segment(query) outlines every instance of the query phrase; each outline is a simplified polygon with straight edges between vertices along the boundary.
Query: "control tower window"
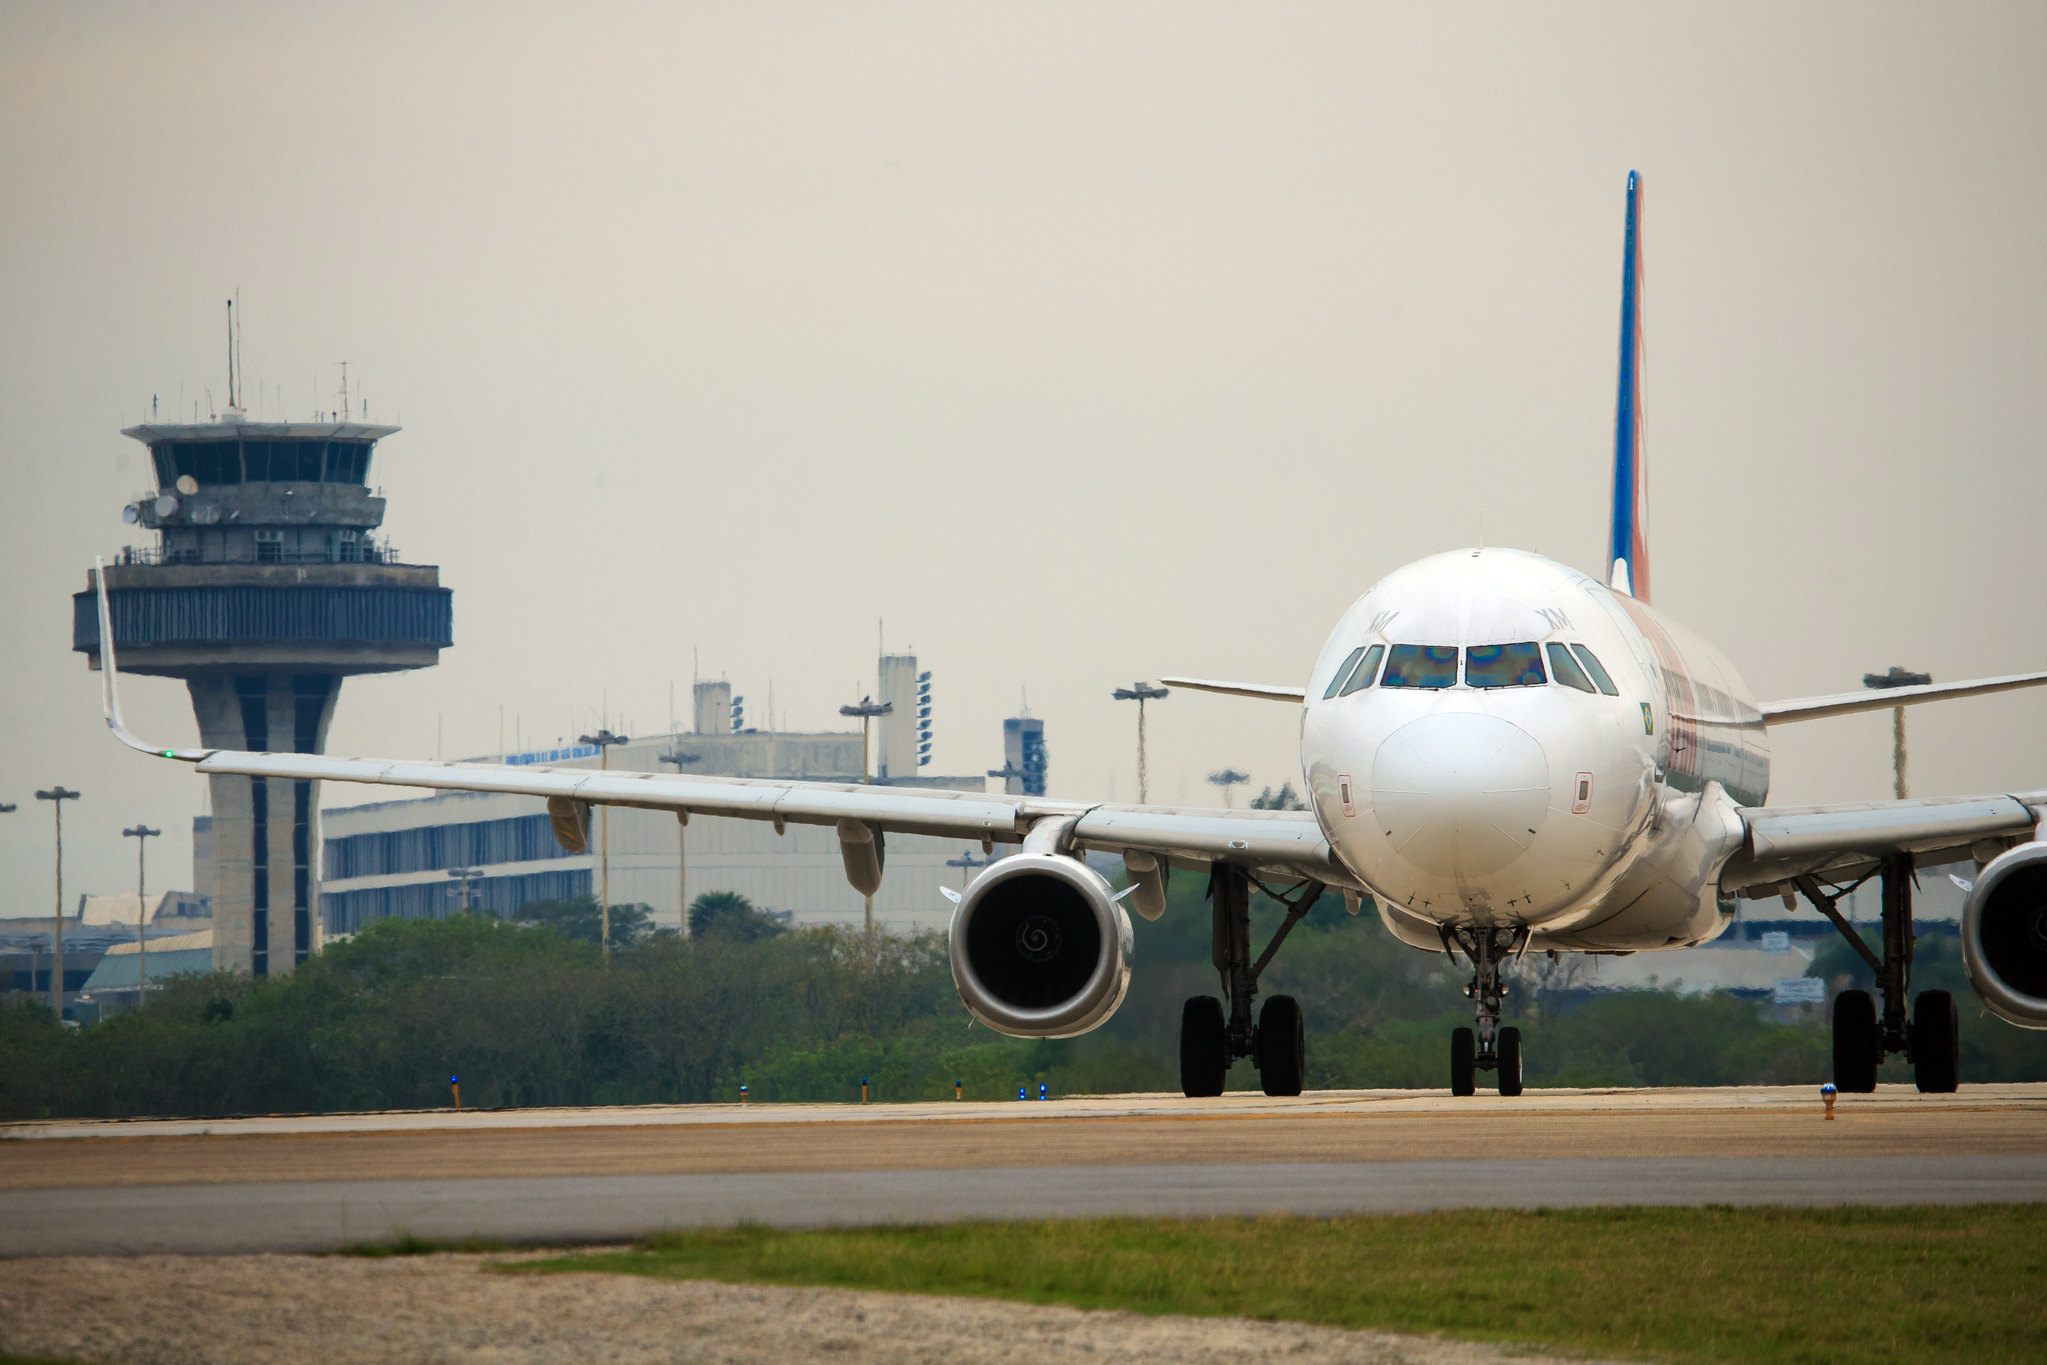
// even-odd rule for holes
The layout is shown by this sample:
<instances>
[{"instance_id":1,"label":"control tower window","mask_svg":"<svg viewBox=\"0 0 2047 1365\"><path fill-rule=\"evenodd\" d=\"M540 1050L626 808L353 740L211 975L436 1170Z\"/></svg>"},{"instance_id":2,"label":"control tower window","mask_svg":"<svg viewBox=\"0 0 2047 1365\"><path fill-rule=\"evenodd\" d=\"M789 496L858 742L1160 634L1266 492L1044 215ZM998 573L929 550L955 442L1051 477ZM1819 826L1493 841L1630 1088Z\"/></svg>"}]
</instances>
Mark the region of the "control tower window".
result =
<instances>
[{"instance_id":1,"label":"control tower window","mask_svg":"<svg viewBox=\"0 0 2047 1365\"><path fill-rule=\"evenodd\" d=\"M256 559L257 563L280 563L283 558L282 532L277 530L259 530L254 532Z\"/></svg>"},{"instance_id":2,"label":"control tower window","mask_svg":"<svg viewBox=\"0 0 2047 1365\"><path fill-rule=\"evenodd\" d=\"M1347 680L1366 651L1362 646L1353 650L1342 662L1332 676L1324 694L1325 701L1336 696L1343 683Z\"/></svg>"},{"instance_id":3,"label":"control tower window","mask_svg":"<svg viewBox=\"0 0 2047 1365\"><path fill-rule=\"evenodd\" d=\"M1556 682L1588 693L1597 693L1597 688L1563 643L1549 643L1547 649L1551 672Z\"/></svg>"},{"instance_id":4,"label":"control tower window","mask_svg":"<svg viewBox=\"0 0 2047 1365\"><path fill-rule=\"evenodd\" d=\"M1392 688L1416 688L1437 689L1450 687L1456 684L1458 649L1454 646L1396 645L1390 647L1386 667L1380 686Z\"/></svg>"},{"instance_id":5,"label":"control tower window","mask_svg":"<svg viewBox=\"0 0 2047 1365\"><path fill-rule=\"evenodd\" d=\"M1466 683L1473 687L1492 688L1542 686L1548 682L1542 667L1540 650L1536 642L1519 642L1499 645L1473 645L1466 649Z\"/></svg>"},{"instance_id":6,"label":"control tower window","mask_svg":"<svg viewBox=\"0 0 2047 1365\"><path fill-rule=\"evenodd\" d=\"M1590 650L1582 644L1572 644L1571 649L1584 666L1601 693L1610 696L1618 696L1618 689L1608 673Z\"/></svg>"},{"instance_id":7,"label":"control tower window","mask_svg":"<svg viewBox=\"0 0 2047 1365\"><path fill-rule=\"evenodd\" d=\"M1380 661L1384 653L1384 646L1374 644L1367 652L1363 660L1358 664L1341 690L1340 695L1346 696L1365 687L1369 686L1378 672Z\"/></svg>"}]
</instances>

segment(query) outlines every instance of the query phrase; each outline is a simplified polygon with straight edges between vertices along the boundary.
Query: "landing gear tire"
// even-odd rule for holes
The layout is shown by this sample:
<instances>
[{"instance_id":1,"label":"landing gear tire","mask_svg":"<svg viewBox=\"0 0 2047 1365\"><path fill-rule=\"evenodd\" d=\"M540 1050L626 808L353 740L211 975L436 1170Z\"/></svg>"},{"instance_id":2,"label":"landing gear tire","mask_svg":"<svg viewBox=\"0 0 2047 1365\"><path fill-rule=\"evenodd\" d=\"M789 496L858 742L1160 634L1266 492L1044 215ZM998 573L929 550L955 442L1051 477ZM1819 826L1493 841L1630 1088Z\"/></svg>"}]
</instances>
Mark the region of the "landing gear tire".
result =
<instances>
[{"instance_id":1,"label":"landing gear tire","mask_svg":"<svg viewBox=\"0 0 2047 1365\"><path fill-rule=\"evenodd\" d=\"M1954 1093L1958 1087L1959 1054L1958 1010L1950 993L1943 991L1924 991L1915 1000L1912 1030L1915 1082L1921 1093Z\"/></svg>"},{"instance_id":2,"label":"landing gear tire","mask_svg":"<svg viewBox=\"0 0 2047 1365\"><path fill-rule=\"evenodd\" d=\"M1499 1095L1509 1097L1521 1095L1523 1090L1522 1047L1521 1032L1517 1027L1500 1028L1497 1040L1497 1070Z\"/></svg>"},{"instance_id":3,"label":"landing gear tire","mask_svg":"<svg viewBox=\"0 0 2047 1365\"><path fill-rule=\"evenodd\" d=\"M1475 1035L1473 1029L1460 1027L1453 1030L1451 1044L1451 1091L1454 1096L1472 1096L1475 1092Z\"/></svg>"},{"instance_id":4,"label":"landing gear tire","mask_svg":"<svg viewBox=\"0 0 2047 1365\"><path fill-rule=\"evenodd\" d=\"M1874 999L1867 991L1842 991L1836 998L1833 1010L1833 1047L1834 1081L1839 1091L1845 1093L1871 1093L1876 1089L1877 1070L1882 1056L1882 1041Z\"/></svg>"},{"instance_id":5,"label":"landing gear tire","mask_svg":"<svg viewBox=\"0 0 2047 1365\"><path fill-rule=\"evenodd\" d=\"M1298 1002L1290 996L1272 996L1262 1006L1255 1041L1255 1056L1264 1092L1269 1096L1299 1096L1304 1088L1305 1052L1303 1016Z\"/></svg>"},{"instance_id":6,"label":"landing gear tire","mask_svg":"<svg viewBox=\"0 0 2047 1365\"><path fill-rule=\"evenodd\" d=\"M1183 1008L1180 1037L1180 1068L1184 1096L1190 1098L1220 1096L1223 1092L1229 1060L1227 1027L1221 1001L1213 997L1203 996L1186 999Z\"/></svg>"}]
</instances>

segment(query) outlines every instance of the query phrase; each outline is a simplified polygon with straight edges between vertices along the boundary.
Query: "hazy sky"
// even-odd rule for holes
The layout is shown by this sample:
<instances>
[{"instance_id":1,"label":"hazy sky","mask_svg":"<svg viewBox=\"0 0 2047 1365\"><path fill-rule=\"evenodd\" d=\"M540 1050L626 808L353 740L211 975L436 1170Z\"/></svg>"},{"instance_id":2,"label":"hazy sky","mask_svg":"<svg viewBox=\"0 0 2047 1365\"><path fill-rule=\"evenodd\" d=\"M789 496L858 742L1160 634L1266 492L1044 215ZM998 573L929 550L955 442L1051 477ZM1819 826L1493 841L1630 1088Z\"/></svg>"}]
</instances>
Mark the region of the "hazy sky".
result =
<instances>
[{"instance_id":1,"label":"hazy sky","mask_svg":"<svg viewBox=\"0 0 2047 1365\"><path fill-rule=\"evenodd\" d=\"M1845 690L1892 662L1955 678L2047 667L2047 263L2047 6L1512 6L1224 5L96 6L11 2L0 10L0 794L0 912L50 903L49 783L72 785L67 890L132 886L134 820L162 825L156 884L185 886L201 779L116 746L68 624L91 557L139 540L118 512L150 480L122 425L224 396L221 300L242 293L248 401L264 419L329 406L344 358L377 419L403 421L376 460L394 543L454 589L456 643L436 670L347 683L329 748L406 757L496 750L501 706L531 741L592 724L602 697L636 732L666 726L670 682L725 673L763 722L769 681L789 728L837 727L836 706L872 686L877 618L935 672L938 771L990 768L1022 688L1047 724L1055 795L1135 798L1134 717L1110 687L1170 673L1298 683L1344 605L1402 561L1484 538L1596 569L1604 552L1625 173L1647 179L1646 423L1657 603L1723 646L1763 698ZM1181 693L1152 710L1154 800L1205 799L1204 773L1231 763L1263 783L1299 777L1291 708ZM1914 711L1917 792L2047 787L2047 696L2021 694ZM1882 715L1777 730L1776 802L1887 796L1890 728ZM130 720L166 744L196 736L182 684L131 679Z\"/></svg>"}]
</instances>

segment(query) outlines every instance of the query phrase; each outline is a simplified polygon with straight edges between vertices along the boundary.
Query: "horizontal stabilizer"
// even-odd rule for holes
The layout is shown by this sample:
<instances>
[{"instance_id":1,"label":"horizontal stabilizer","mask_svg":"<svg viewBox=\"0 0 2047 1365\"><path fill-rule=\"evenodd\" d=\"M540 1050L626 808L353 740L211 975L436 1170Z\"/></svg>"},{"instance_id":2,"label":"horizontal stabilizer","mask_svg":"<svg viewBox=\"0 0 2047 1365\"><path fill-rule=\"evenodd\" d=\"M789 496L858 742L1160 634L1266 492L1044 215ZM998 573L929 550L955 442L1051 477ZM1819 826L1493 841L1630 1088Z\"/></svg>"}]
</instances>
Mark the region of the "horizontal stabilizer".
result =
<instances>
[{"instance_id":1,"label":"horizontal stabilizer","mask_svg":"<svg viewBox=\"0 0 2047 1365\"><path fill-rule=\"evenodd\" d=\"M2031 673L1950 683L1937 683L1787 700L1762 704L1760 708L1765 724L1771 725L1889 709L1931 701L1976 696L2047 684L2047 672Z\"/></svg>"},{"instance_id":2,"label":"horizontal stabilizer","mask_svg":"<svg viewBox=\"0 0 2047 1365\"><path fill-rule=\"evenodd\" d=\"M1299 704L1305 703L1305 688L1229 682L1173 677L1165 677L1160 680L1165 686L1250 698Z\"/></svg>"}]
</instances>

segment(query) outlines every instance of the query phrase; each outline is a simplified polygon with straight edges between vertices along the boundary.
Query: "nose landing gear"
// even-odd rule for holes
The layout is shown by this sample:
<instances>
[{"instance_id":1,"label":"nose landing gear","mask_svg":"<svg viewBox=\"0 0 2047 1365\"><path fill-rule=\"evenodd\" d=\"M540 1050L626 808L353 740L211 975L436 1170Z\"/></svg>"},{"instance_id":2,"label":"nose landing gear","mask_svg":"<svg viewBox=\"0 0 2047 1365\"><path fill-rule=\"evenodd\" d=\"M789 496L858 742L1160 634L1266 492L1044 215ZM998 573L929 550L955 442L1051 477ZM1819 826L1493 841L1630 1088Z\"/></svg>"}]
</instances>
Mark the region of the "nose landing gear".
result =
<instances>
[{"instance_id":1,"label":"nose landing gear","mask_svg":"<svg viewBox=\"0 0 2047 1365\"><path fill-rule=\"evenodd\" d=\"M1460 949L1473 965L1474 974L1464 993L1474 1002L1476 1029L1453 1029L1451 1055L1451 1087L1453 1095L1468 1096L1476 1092L1476 1070L1495 1071L1502 1096L1519 1096L1523 1089L1521 1034L1518 1028L1500 1026L1502 1007L1508 988L1501 975L1505 961L1525 948L1530 930L1525 927L1444 927L1442 934L1445 953L1454 961Z\"/></svg>"}]
</instances>

